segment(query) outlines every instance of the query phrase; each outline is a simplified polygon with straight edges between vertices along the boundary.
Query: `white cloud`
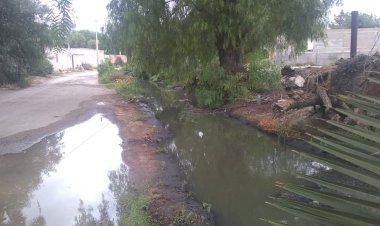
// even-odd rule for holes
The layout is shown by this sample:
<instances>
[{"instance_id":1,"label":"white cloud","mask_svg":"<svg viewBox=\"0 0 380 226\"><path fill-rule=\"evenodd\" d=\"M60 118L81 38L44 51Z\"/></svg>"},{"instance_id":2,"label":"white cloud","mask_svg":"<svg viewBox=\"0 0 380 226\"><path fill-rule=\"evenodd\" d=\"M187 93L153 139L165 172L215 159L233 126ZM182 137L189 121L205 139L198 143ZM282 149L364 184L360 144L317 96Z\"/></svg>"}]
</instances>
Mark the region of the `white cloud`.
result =
<instances>
[{"instance_id":1,"label":"white cloud","mask_svg":"<svg viewBox=\"0 0 380 226\"><path fill-rule=\"evenodd\" d=\"M76 30L79 30L86 29L95 31L96 28L95 21L98 21L98 30L104 25L108 15L106 7L110 0L74 0L73 5L75 17L76 26Z\"/></svg>"},{"instance_id":2,"label":"white cloud","mask_svg":"<svg viewBox=\"0 0 380 226\"><path fill-rule=\"evenodd\" d=\"M95 31L96 28L95 21L98 21L98 29L104 25L107 18L107 11L106 7L110 0L73 0L74 6L75 18L76 26L76 30L86 29ZM380 17L380 0L342 0L343 6L333 7L331 14L331 18L333 18L334 14L338 14L342 9L347 12L354 11L358 11L364 13L374 14ZM52 0L42 0L42 2L49 2Z\"/></svg>"},{"instance_id":3,"label":"white cloud","mask_svg":"<svg viewBox=\"0 0 380 226\"><path fill-rule=\"evenodd\" d=\"M357 11L361 13L376 14L374 15L380 16L380 1L378 0L342 0L343 6L341 6L335 7L332 11L332 15L337 14L342 10L346 12Z\"/></svg>"}]
</instances>

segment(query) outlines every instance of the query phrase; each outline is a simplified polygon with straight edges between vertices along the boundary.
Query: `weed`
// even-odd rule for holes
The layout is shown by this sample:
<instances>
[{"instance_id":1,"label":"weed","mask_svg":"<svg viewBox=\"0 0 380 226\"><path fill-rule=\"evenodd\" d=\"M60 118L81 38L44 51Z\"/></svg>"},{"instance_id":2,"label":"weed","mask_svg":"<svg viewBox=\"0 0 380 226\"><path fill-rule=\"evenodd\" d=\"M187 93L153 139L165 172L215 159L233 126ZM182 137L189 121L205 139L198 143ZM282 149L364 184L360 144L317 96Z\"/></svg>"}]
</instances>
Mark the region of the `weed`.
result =
<instances>
[{"instance_id":1,"label":"weed","mask_svg":"<svg viewBox=\"0 0 380 226\"><path fill-rule=\"evenodd\" d=\"M257 92L265 92L273 90L280 87L280 82L281 76L280 69L275 65L268 60L264 59L258 54L257 54L250 57L248 79L248 85L250 90Z\"/></svg>"},{"instance_id":2,"label":"weed","mask_svg":"<svg viewBox=\"0 0 380 226\"><path fill-rule=\"evenodd\" d=\"M30 86L30 83L28 79L24 77L21 77L17 82L17 86L21 88L26 88Z\"/></svg>"},{"instance_id":3,"label":"weed","mask_svg":"<svg viewBox=\"0 0 380 226\"><path fill-rule=\"evenodd\" d=\"M98 66L98 78L99 82L105 84L110 83L110 79L109 79L111 75L115 72L114 66L112 65L110 61L106 61L102 63Z\"/></svg>"},{"instance_id":4,"label":"weed","mask_svg":"<svg viewBox=\"0 0 380 226\"><path fill-rule=\"evenodd\" d=\"M202 217L195 213L191 211L187 211L186 209L182 208L178 210L177 209L176 214L171 225L176 226L198 226L202 225Z\"/></svg>"},{"instance_id":5,"label":"weed","mask_svg":"<svg viewBox=\"0 0 380 226\"><path fill-rule=\"evenodd\" d=\"M142 97L144 93L142 88L138 86L137 81L137 79L133 77L129 77L130 79L121 83L116 89L118 93L129 100L138 99L142 98Z\"/></svg>"},{"instance_id":6,"label":"weed","mask_svg":"<svg viewBox=\"0 0 380 226\"><path fill-rule=\"evenodd\" d=\"M122 226L150 226L150 218L146 210L146 207L148 203L148 198L143 194L139 192L135 191L131 191L125 193L121 195L118 201L118 206L120 210L120 214L119 225Z\"/></svg>"}]
</instances>

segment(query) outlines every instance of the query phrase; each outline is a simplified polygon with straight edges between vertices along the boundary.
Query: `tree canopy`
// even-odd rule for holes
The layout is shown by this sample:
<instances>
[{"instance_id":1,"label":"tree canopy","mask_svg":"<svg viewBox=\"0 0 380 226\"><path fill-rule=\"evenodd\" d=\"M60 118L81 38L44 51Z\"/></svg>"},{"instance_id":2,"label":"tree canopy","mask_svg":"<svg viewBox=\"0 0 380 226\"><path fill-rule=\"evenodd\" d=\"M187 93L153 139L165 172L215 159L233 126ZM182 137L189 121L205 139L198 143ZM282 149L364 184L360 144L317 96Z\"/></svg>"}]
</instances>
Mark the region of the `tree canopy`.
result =
<instances>
[{"instance_id":1,"label":"tree canopy","mask_svg":"<svg viewBox=\"0 0 380 226\"><path fill-rule=\"evenodd\" d=\"M88 48L95 49L96 47L96 35L94 31L84 30L81 30L77 31L72 31L69 37L68 38L68 42L70 43L70 47L73 48ZM105 35L102 33L98 33L99 49L105 50L107 49L105 41Z\"/></svg>"},{"instance_id":2,"label":"tree canopy","mask_svg":"<svg viewBox=\"0 0 380 226\"><path fill-rule=\"evenodd\" d=\"M45 48L57 46L63 41L65 36L71 28L73 24L70 15L71 0L55 0L56 8L54 9L42 4L37 0L0 0L0 84L17 82L27 73L32 73L42 65L47 62L45 54Z\"/></svg>"},{"instance_id":3,"label":"tree canopy","mask_svg":"<svg viewBox=\"0 0 380 226\"><path fill-rule=\"evenodd\" d=\"M351 27L351 13L342 11L337 15L335 15L334 19L329 25L330 28L335 29L350 29ZM371 14L361 13L359 11L358 20L358 27L361 28L369 28L380 27L380 18L375 15Z\"/></svg>"},{"instance_id":4,"label":"tree canopy","mask_svg":"<svg viewBox=\"0 0 380 226\"><path fill-rule=\"evenodd\" d=\"M182 69L184 71L200 63L208 63L217 58L221 67L230 73L234 74L244 70L244 60L247 55L259 51L272 49L280 40L289 44L297 50L305 48L308 38L321 38L324 34L323 30L328 24L328 10L339 0L307 0L303 1L295 0L282 1L270 0L124 0L112 0L108 6L110 22L108 26L114 34L115 43L119 43L120 47L126 49L133 61L141 66L148 74L155 74L162 70Z\"/></svg>"}]
</instances>

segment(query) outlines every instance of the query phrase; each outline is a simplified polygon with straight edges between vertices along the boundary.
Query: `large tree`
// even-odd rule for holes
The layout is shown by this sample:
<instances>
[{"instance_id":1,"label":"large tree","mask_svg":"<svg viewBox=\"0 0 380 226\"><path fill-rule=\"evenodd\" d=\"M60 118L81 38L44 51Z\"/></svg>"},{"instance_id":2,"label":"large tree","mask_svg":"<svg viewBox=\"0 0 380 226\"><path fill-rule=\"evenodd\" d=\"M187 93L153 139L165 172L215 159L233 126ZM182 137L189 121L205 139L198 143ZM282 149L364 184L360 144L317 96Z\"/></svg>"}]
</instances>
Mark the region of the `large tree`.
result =
<instances>
[{"instance_id":1,"label":"large tree","mask_svg":"<svg viewBox=\"0 0 380 226\"><path fill-rule=\"evenodd\" d=\"M54 0L56 8L54 9L45 5L41 4L39 0L0 0L0 84L17 82L26 74L31 72L40 65L42 61L46 62L45 49L47 47L59 46L72 27L72 23L70 15L71 0Z\"/></svg>"},{"instance_id":2,"label":"large tree","mask_svg":"<svg viewBox=\"0 0 380 226\"><path fill-rule=\"evenodd\" d=\"M273 0L111 0L108 7L110 15L110 25L117 28L119 39L133 59L143 67L149 73L155 74L160 70L171 68L176 68L193 63L209 62L217 56L220 64L225 70L233 74L244 70L243 64L244 58L247 54L265 49L269 50L277 44L279 39L293 46L297 49L301 49L305 47L308 38L321 38L328 22L327 17L329 8L338 0L289 0L285 1Z\"/></svg>"},{"instance_id":3,"label":"large tree","mask_svg":"<svg viewBox=\"0 0 380 226\"><path fill-rule=\"evenodd\" d=\"M351 27L351 13L342 11L337 15L335 15L334 19L329 25L330 28L335 29L350 29ZM359 13L358 18L358 27L361 28L369 28L380 27L380 17L375 16L377 15L363 13Z\"/></svg>"}]
</instances>

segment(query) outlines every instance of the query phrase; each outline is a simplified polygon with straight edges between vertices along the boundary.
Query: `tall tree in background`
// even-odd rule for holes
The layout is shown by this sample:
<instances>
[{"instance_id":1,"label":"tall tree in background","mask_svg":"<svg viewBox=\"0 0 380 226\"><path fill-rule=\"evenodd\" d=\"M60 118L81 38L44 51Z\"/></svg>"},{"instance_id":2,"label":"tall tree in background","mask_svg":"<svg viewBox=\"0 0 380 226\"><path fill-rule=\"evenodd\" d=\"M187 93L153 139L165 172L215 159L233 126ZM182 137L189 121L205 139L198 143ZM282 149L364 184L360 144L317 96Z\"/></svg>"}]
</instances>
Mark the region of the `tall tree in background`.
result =
<instances>
[{"instance_id":1,"label":"tall tree in background","mask_svg":"<svg viewBox=\"0 0 380 226\"><path fill-rule=\"evenodd\" d=\"M250 53L272 48L277 44L279 38L299 50L305 48L308 38L319 38L324 36L323 31L328 22L328 10L339 0L307 0L303 1L295 0L281 1L269 0L124 0L111 0L108 8L110 16L109 26L113 32L117 31L118 43L125 47L134 60L150 74L154 74L162 70L196 64L200 62L207 63L217 57L221 67L231 74L243 71L244 57Z\"/></svg>"},{"instance_id":2,"label":"tall tree in background","mask_svg":"<svg viewBox=\"0 0 380 226\"><path fill-rule=\"evenodd\" d=\"M350 29L351 27L351 13L342 11L337 15L335 15L334 20L329 25L330 28L335 29ZM358 20L358 27L361 28L369 28L380 27L380 18L375 15L363 13L359 13Z\"/></svg>"},{"instance_id":3,"label":"tall tree in background","mask_svg":"<svg viewBox=\"0 0 380 226\"><path fill-rule=\"evenodd\" d=\"M45 48L57 46L61 45L66 36L70 30L73 24L70 16L71 0L55 0L56 5L56 9L49 8L48 6L42 4L37 0L0 0L0 84L18 82L28 73L34 73L36 68L47 62L45 54Z\"/></svg>"},{"instance_id":4,"label":"tall tree in background","mask_svg":"<svg viewBox=\"0 0 380 226\"><path fill-rule=\"evenodd\" d=\"M88 48L95 49L96 47L96 35L94 31L85 30L82 30L78 31L72 31L68 38L68 42L69 42L71 48ZM105 43L105 35L102 33L98 33L99 49L103 50L107 50Z\"/></svg>"}]
</instances>

